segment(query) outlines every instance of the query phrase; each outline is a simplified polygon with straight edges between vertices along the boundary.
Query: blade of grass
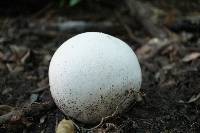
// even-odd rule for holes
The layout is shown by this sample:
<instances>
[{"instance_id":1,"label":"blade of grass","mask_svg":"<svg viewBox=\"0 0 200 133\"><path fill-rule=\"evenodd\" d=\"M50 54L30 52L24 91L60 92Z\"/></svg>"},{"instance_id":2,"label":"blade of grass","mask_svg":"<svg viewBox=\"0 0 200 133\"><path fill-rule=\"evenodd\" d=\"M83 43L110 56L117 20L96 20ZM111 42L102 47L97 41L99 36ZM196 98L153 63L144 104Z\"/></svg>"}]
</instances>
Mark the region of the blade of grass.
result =
<instances>
[{"instance_id":1,"label":"blade of grass","mask_svg":"<svg viewBox=\"0 0 200 133\"><path fill-rule=\"evenodd\" d=\"M80 1L81 0L69 0L69 4L70 6L74 6L78 4Z\"/></svg>"}]
</instances>

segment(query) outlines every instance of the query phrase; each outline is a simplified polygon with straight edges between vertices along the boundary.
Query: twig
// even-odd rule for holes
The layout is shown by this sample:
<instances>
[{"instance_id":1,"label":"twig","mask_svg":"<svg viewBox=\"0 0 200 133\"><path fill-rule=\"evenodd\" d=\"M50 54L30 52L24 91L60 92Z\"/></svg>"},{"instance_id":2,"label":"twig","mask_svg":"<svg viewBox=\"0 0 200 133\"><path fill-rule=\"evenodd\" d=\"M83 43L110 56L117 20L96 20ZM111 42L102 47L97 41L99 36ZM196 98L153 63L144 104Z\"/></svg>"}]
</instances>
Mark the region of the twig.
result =
<instances>
[{"instance_id":1,"label":"twig","mask_svg":"<svg viewBox=\"0 0 200 133\"><path fill-rule=\"evenodd\" d=\"M154 25L152 21L151 22L151 17L150 13L151 13L150 5L145 5L147 4L142 3L138 0L126 0L126 3L129 8L130 12L134 19L135 17L149 33L154 37L156 37L162 39L167 37L168 36L166 32L160 28Z\"/></svg>"},{"instance_id":2,"label":"twig","mask_svg":"<svg viewBox=\"0 0 200 133\"><path fill-rule=\"evenodd\" d=\"M49 88L49 85L36 89L32 91L30 92L32 93L38 93L43 91Z\"/></svg>"},{"instance_id":3,"label":"twig","mask_svg":"<svg viewBox=\"0 0 200 133\"><path fill-rule=\"evenodd\" d=\"M48 4L43 8L34 14L33 15L32 17L31 15L31 19L33 19L39 16L45 12L52 7L53 3L52 2Z\"/></svg>"},{"instance_id":4,"label":"twig","mask_svg":"<svg viewBox=\"0 0 200 133\"><path fill-rule=\"evenodd\" d=\"M161 27L154 25L151 19L153 14L151 14L152 9L150 8L155 8L150 5L151 4L142 3L141 1L137 0L126 0L126 3L131 13L132 17L136 18L149 33L151 34L152 38L151 40L146 43L140 48L136 51L138 58L139 56L140 61L142 61L153 58L156 55L162 50L168 46L174 44L179 44L181 41L180 37L174 33L174 34L167 30L162 30L166 28L163 27L165 26Z\"/></svg>"},{"instance_id":5,"label":"twig","mask_svg":"<svg viewBox=\"0 0 200 133\"><path fill-rule=\"evenodd\" d=\"M119 22L124 28L128 34L129 37L137 43L141 45L141 44L145 43L142 41L142 39L135 37L135 36L132 31L130 27L129 28L128 24L125 23L122 17L119 13L115 12L117 13L115 13L117 18Z\"/></svg>"}]
</instances>

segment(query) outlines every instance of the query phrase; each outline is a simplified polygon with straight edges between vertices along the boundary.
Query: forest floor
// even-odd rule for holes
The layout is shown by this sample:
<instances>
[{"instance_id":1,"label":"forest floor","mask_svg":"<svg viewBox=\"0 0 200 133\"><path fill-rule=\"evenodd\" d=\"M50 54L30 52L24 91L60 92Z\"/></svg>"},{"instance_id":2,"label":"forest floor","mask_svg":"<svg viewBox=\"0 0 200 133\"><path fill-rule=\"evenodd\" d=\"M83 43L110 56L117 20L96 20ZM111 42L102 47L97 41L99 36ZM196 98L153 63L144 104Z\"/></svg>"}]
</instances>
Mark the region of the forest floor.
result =
<instances>
[{"instance_id":1,"label":"forest floor","mask_svg":"<svg viewBox=\"0 0 200 133\"><path fill-rule=\"evenodd\" d=\"M160 48L150 58L147 51L151 48L143 46L151 43L155 43L160 40L148 33L142 25L131 16L125 4L121 4L110 2L101 2L95 1L94 3L86 1L79 4L73 7L65 7L61 9L56 8L50 3L40 9L26 13L23 9L15 11L15 9L7 14L5 10L0 12L5 14L0 17L0 115L4 115L15 110L24 110L17 115L15 113L11 118L4 120L0 116L0 133L14 132L33 133L40 132L53 133L58 123L64 116L53 103L49 90L48 79L48 70L49 62L54 52L64 41L77 34L88 31L94 31L103 32L117 37L128 43L138 56L142 68L143 80L141 90L142 96L142 100L121 115L107 122L115 125L117 129L110 129L110 132L120 131L141 133L146 132L161 132L165 133L178 132L200 132L200 36L200 20L198 17L198 24L191 23L181 24L171 28L163 27L179 40ZM195 8L186 14L179 10L164 4L158 7L166 11L160 13L161 17L156 19L158 24L162 20L168 25L175 24L169 20L180 18L180 22L186 16L200 16L200 12L195 12ZM103 131L107 126L106 121L103 126L99 128Z\"/></svg>"}]
</instances>

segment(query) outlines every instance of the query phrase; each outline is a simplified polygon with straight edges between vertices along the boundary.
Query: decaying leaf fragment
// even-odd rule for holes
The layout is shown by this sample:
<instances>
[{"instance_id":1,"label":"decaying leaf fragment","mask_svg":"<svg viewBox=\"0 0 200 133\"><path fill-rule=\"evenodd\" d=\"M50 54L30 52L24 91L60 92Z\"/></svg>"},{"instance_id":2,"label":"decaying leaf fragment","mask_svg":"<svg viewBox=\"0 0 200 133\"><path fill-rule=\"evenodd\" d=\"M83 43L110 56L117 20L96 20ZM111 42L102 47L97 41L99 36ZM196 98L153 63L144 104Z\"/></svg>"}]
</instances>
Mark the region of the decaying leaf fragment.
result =
<instances>
[{"instance_id":1,"label":"decaying leaf fragment","mask_svg":"<svg viewBox=\"0 0 200 133\"><path fill-rule=\"evenodd\" d=\"M56 130L56 133L75 133L75 128L73 124L72 120L68 120L64 119L60 121Z\"/></svg>"},{"instance_id":2,"label":"decaying leaf fragment","mask_svg":"<svg viewBox=\"0 0 200 133\"><path fill-rule=\"evenodd\" d=\"M190 53L190 54L185 56L182 60L184 62L189 62L196 59L200 57L200 53L198 52L192 52L194 53Z\"/></svg>"}]
</instances>

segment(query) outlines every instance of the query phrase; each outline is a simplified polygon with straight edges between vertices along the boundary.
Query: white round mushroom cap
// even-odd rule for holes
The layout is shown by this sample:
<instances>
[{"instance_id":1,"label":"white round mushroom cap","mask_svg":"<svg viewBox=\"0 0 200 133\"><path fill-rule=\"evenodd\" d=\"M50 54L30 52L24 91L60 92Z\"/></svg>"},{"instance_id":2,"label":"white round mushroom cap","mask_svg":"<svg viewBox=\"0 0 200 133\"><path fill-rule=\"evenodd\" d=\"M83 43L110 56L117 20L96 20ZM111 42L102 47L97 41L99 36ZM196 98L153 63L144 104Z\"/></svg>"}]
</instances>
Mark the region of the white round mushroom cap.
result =
<instances>
[{"instance_id":1,"label":"white round mushroom cap","mask_svg":"<svg viewBox=\"0 0 200 133\"><path fill-rule=\"evenodd\" d=\"M141 69L137 58L135 54L129 46L124 42L112 36L103 33L93 32L87 32L75 36L71 38L62 44L57 50L53 56L50 63L49 70L49 76L50 90L53 98L57 106L62 110L64 114L84 123L92 124L100 122L102 118L110 115L114 113L117 107L119 112L126 110L128 106L133 102L134 96L132 92L137 92L140 90L141 82Z\"/></svg>"}]
</instances>

